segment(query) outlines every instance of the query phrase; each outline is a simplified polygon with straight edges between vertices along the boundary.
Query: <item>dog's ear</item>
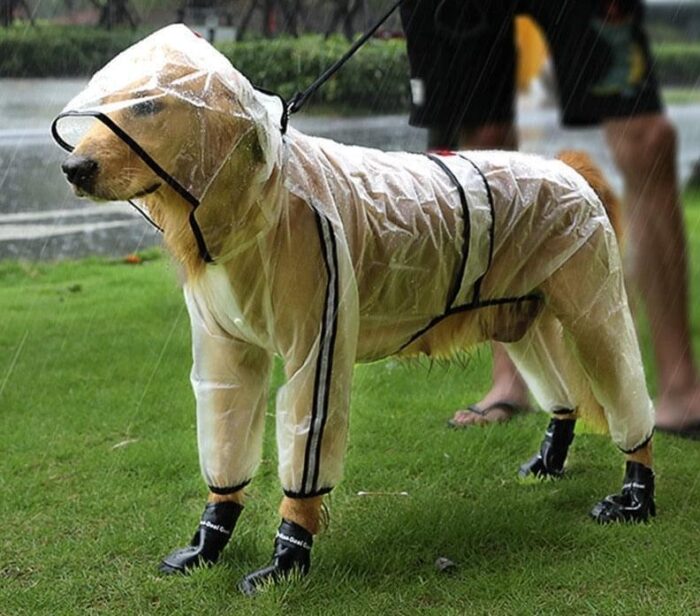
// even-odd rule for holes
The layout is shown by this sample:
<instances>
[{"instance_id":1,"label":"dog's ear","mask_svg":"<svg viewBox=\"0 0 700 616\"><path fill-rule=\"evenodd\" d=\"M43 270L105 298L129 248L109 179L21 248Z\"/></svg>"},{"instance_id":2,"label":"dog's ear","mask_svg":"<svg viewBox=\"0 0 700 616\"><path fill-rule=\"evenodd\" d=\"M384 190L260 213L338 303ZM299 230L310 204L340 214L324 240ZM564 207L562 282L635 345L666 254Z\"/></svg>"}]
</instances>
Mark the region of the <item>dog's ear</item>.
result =
<instances>
[{"instance_id":1,"label":"dog's ear","mask_svg":"<svg viewBox=\"0 0 700 616\"><path fill-rule=\"evenodd\" d=\"M172 162L168 167L176 178L199 202L190 221L202 255L216 261L224 260L249 244L270 224L271 214L265 208L269 206L262 194L268 177L266 145L255 119L261 114L256 108L257 101L251 98L252 90L243 88L238 92L235 84L211 73L203 72L178 78L172 85L183 87L178 94L177 114L173 109L171 115L182 129L171 134L180 134L182 138L169 158Z\"/></svg>"},{"instance_id":2,"label":"dog's ear","mask_svg":"<svg viewBox=\"0 0 700 616\"><path fill-rule=\"evenodd\" d=\"M208 186L195 212L194 223L198 228L194 231L200 235L200 253L204 248L213 261L222 261L248 246L272 221L272 212L268 211L271 200L265 197L266 184L259 175L265 164L265 155L254 125L247 120L233 131L235 141L221 143L231 137L217 136L219 152L226 152L216 175ZM241 136L237 131L245 131Z\"/></svg>"},{"instance_id":3,"label":"dog's ear","mask_svg":"<svg viewBox=\"0 0 700 616\"><path fill-rule=\"evenodd\" d=\"M251 152L251 157L254 163L259 164L263 164L265 161L265 157L262 146L256 131L251 135L252 139L252 143L250 144Z\"/></svg>"}]
</instances>

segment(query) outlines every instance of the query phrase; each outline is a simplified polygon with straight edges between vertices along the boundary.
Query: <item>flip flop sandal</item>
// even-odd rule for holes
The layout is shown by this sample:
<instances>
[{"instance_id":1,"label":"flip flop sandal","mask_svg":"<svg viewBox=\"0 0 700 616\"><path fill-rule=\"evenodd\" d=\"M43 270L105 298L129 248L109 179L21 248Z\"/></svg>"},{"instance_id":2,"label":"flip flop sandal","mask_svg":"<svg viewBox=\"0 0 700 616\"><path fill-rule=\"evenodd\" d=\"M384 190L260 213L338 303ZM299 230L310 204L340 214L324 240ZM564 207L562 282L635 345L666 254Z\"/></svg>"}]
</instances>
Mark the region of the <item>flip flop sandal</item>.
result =
<instances>
[{"instance_id":1,"label":"flip flop sandal","mask_svg":"<svg viewBox=\"0 0 700 616\"><path fill-rule=\"evenodd\" d=\"M504 410L512 416L518 413L529 411L528 407L505 401L498 401L482 409L476 404L468 406L465 412L474 414L480 417L486 417L492 410L500 409ZM453 416L447 422L448 426L454 429L460 429L467 428L475 424L467 424L456 421Z\"/></svg>"}]
</instances>

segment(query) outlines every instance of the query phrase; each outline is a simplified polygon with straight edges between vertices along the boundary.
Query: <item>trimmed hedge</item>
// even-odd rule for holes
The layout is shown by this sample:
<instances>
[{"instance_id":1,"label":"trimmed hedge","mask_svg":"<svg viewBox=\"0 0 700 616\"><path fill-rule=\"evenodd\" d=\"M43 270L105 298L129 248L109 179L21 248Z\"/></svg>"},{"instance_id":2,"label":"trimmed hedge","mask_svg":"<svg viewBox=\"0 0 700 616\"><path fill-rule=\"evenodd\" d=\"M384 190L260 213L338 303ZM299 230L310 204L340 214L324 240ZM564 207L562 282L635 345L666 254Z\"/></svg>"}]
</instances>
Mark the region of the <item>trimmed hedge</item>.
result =
<instances>
[{"instance_id":1,"label":"trimmed hedge","mask_svg":"<svg viewBox=\"0 0 700 616\"><path fill-rule=\"evenodd\" d=\"M0 29L0 77L52 77L85 76L91 75L115 55L143 37L147 32L143 31L121 30L108 31L100 29L75 26L47 26L39 25L35 27L14 27L4 30Z\"/></svg>"},{"instance_id":2,"label":"trimmed hedge","mask_svg":"<svg viewBox=\"0 0 700 616\"><path fill-rule=\"evenodd\" d=\"M393 111L407 108L409 100L408 66L403 41L389 41L371 40L308 100L310 104L331 106L346 109L368 109L376 111ZM287 99L299 90L303 90L310 85L348 49L348 41L339 37L326 40L319 36L309 36L299 39L287 38L226 44L220 45L219 49L230 59L232 63L256 85L275 91Z\"/></svg>"},{"instance_id":3,"label":"trimmed hedge","mask_svg":"<svg viewBox=\"0 0 700 616\"><path fill-rule=\"evenodd\" d=\"M118 53L144 36L146 31L118 30L108 31L88 27L43 25L34 28L15 27L0 31L0 77L86 76L92 74ZM409 100L408 67L404 42L399 40L371 40L320 89L309 102L314 105L331 106L335 109L383 112L407 110ZM319 36L310 35L298 39L288 38L265 39L222 44L217 47L256 85L279 92L285 99L309 85L347 50L349 44L344 38L336 37L325 40ZM700 79L700 44L665 43L655 46L656 70L663 84L697 86Z\"/></svg>"},{"instance_id":4,"label":"trimmed hedge","mask_svg":"<svg viewBox=\"0 0 700 616\"><path fill-rule=\"evenodd\" d=\"M15 27L0 31L0 77L88 76L100 68L115 55L147 34L143 31L121 30L106 31L93 28L45 26L35 28ZM349 44L344 38L335 37L325 40L320 36L307 36L299 39L289 38L266 39L224 44L217 46L254 84L279 93L286 98L309 85L347 50ZM371 40L308 102L314 105L329 105L351 109L389 112L407 108L409 97L408 71L404 42Z\"/></svg>"},{"instance_id":5,"label":"trimmed hedge","mask_svg":"<svg viewBox=\"0 0 700 616\"><path fill-rule=\"evenodd\" d=\"M691 44L685 43L665 43L654 46L654 55L656 62L655 68L660 81L664 84L671 85L696 86L700 85L700 44L696 43Z\"/></svg>"}]
</instances>

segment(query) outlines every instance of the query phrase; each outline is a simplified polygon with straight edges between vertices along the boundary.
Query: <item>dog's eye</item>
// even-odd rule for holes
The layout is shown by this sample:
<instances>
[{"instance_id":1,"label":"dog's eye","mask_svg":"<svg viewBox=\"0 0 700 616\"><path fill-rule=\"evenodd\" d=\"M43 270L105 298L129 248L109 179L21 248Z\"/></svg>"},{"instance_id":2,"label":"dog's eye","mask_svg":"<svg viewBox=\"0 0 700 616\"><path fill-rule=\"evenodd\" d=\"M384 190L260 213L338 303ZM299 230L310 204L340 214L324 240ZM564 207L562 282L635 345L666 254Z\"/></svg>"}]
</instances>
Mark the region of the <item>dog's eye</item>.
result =
<instances>
[{"instance_id":1,"label":"dog's eye","mask_svg":"<svg viewBox=\"0 0 700 616\"><path fill-rule=\"evenodd\" d=\"M136 103L132 108L134 115L139 116L143 116L154 115L163 109L163 104L160 102L152 99Z\"/></svg>"}]
</instances>

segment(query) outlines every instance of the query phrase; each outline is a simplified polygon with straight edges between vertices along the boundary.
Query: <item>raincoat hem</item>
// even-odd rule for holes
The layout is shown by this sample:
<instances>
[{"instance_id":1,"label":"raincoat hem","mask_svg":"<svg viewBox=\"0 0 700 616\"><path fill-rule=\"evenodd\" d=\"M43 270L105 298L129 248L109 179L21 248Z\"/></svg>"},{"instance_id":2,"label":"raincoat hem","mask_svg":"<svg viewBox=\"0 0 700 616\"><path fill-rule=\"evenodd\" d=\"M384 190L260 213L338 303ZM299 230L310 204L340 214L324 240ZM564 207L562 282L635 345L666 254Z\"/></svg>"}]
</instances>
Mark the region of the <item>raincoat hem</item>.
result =
<instances>
[{"instance_id":1,"label":"raincoat hem","mask_svg":"<svg viewBox=\"0 0 700 616\"><path fill-rule=\"evenodd\" d=\"M654 434L654 429L652 428L651 432L641 443L634 447L630 449L625 449L621 447L618 447L623 453L628 454L633 454L644 448L651 440Z\"/></svg>"},{"instance_id":2,"label":"raincoat hem","mask_svg":"<svg viewBox=\"0 0 700 616\"><path fill-rule=\"evenodd\" d=\"M211 492L215 494L222 495L226 495L235 493L247 486L253 479L248 479L236 485L232 486L221 487L213 486L209 485L208 487Z\"/></svg>"},{"instance_id":3,"label":"raincoat hem","mask_svg":"<svg viewBox=\"0 0 700 616\"><path fill-rule=\"evenodd\" d=\"M283 490L284 495L290 498L301 499L308 498L312 498L318 496L324 495L330 493L334 488L334 486L330 486L310 491L304 491L298 492L290 490Z\"/></svg>"}]
</instances>

